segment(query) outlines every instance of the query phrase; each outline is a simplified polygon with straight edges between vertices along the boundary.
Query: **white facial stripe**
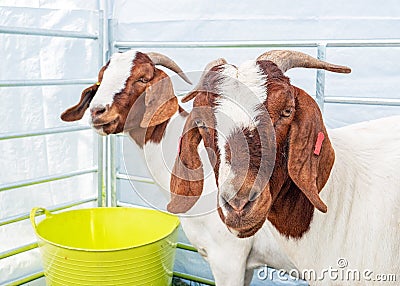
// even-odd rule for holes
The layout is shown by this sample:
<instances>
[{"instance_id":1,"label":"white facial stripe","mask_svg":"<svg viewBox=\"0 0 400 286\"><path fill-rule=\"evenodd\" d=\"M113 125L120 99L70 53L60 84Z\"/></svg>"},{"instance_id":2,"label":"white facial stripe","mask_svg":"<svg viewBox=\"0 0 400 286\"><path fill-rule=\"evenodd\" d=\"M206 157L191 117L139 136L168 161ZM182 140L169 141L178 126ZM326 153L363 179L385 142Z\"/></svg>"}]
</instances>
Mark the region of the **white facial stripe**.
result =
<instances>
[{"instance_id":1,"label":"white facial stripe","mask_svg":"<svg viewBox=\"0 0 400 286\"><path fill-rule=\"evenodd\" d=\"M102 81L97 92L90 105L90 109L97 106L103 106L112 105L114 97L114 95L118 93L125 88L126 82L130 75L134 60L136 56L136 51L131 50L123 53L116 53L111 56L110 62L108 66L104 72Z\"/></svg>"},{"instance_id":2,"label":"white facial stripe","mask_svg":"<svg viewBox=\"0 0 400 286\"><path fill-rule=\"evenodd\" d=\"M221 103L219 107L220 111L225 111L225 115L232 115L231 118L237 124L243 124L243 126L250 126L254 124L254 120L258 113L257 109L258 105L266 100L266 86L265 88L266 77L255 61L247 61L237 69L231 65L225 65L221 75L223 79L219 86L219 93L222 97L220 100Z\"/></svg>"},{"instance_id":3,"label":"white facial stripe","mask_svg":"<svg viewBox=\"0 0 400 286\"><path fill-rule=\"evenodd\" d=\"M215 114L218 133L218 140L217 144L220 151L220 156L219 179L218 177L219 186L222 186L225 181L232 178L230 166L225 159L225 150L226 138L231 134L234 129L246 127L255 128L257 124L256 118L261 111L257 110L257 107L266 100L267 94L266 85L266 77L255 61L248 61L243 64L237 69L231 65L224 65L222 81L219 86L219 94L221 97L218 101L218 106Z\"/></svg>"}]
</instances>

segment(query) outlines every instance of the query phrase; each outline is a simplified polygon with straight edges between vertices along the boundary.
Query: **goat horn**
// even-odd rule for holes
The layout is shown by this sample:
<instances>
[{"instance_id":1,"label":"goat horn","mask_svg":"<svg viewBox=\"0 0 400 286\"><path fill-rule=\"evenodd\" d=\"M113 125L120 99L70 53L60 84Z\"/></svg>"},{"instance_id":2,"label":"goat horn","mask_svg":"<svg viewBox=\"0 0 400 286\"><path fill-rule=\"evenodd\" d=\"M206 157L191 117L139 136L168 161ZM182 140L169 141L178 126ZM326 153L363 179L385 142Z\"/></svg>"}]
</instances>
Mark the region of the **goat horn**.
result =
<instances>
[{"instance_id":1,"label":"goat horn","mask_svg":"<svg viewBox=\"0 0 400 286\"><path fill-rule=\"evenodd\" d=\"M149 52L145 54L152 60L152 62L156 65L160 65L165 67L173 71L179 75L183 80L189 84L193 84L192 83L181 69L173 60L166 56L162 54L154 52Z\"/></svg>"},{"instance_id":2,"label":"goat horn","mask_svg":"<svg viewBox=\"0 0 400 286\"><path fill-rule=\"evenodd\" d=\"M351 73L351 68L344 66L336 65L320 60L308 55L301 52L296 51L282 50L273 50L265 53L259 56L256 60L268 60L273 62L284 72L292 68L300 67L309 68L314 68L327 70L332 72L341 73Z\"/></svg>"},{"instance_id":3,"label":"goat horn","mask_svg":"<svg viewBox=\"0 0 400 286\"><path fill-rule=\"evenodd\" d=\"M202 77L210 70L215 66L225 64L228 62L223 58L219 58L217 59L212 61L205 66L207 67L205 67L203 72Z\"/></svg>"},{"instance_id":4,"label":"goat horn","mask_svg":"<svg viewBox=\"0 0 400 286\"><path fill-rule=\"evenodd\" d=\"M195 89L196 90L200 88L202 88L203 83L205 75L214 67L219 65L226 64L227 64L227 61L223 58L219 58L217 59L212 61L208 63L204 69L199 81Z\"/></svg>"},{"instance_id":5,"label":"goat horn","mask_svg":"<svg viewBox=\"0 0 400 286\"><path fill-rule=\"evenodd\" d=\"M203 72L197 85L194 89L192 89L194 90L184 97L183 97L181 101L184 103L189 101L194 98L197 94L196 90L197 91L200 91L204 89L203 87L203 83L205 75L215 66L216 66L228 63L227 62L224 58L219 58L215 60L214 60L207 64L203 71Z\"/></svg>"}]
</instances>

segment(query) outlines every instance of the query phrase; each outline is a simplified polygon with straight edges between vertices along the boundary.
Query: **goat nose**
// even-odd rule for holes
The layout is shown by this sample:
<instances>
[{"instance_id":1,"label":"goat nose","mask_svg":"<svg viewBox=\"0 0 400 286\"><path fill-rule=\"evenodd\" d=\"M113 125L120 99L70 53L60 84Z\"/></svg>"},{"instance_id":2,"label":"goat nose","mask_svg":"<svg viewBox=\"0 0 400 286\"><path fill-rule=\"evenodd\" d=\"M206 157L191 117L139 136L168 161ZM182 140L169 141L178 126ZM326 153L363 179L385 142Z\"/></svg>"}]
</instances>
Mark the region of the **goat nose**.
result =
<instances>
[{"instance_id":1,"label":"goat nose","mask_svg":"<svg viewBox=\"0 0 400 286\"><path fill-rule=\"evenodd\" d=\"M244 210L244 209L249 203L250 202L248 198L243 198L235 197L228 201L227 202L228 206L229 204L228 208L231 207L235 212L240 213Z\"/></svg>"},{"instance_id":2,"label":"goat nose","mask_svg":"<svg viewBox=\"0 0 400 286\"><path fill-rule=\"evenodd\" d=\"M102 106L97 106L92 108L90 109L92 110L90 110L92 118L98 117L99 116L105 112L106 111L106 107Z\"/></svg>"},{"instance_id":3,"label":"goat nose","mask_svg":"<svg viewBox=\"0 0 400 286\"><path fill-rule=\"evenodd\" d=\"M250 201L246 198L241 198L235 197L228 202L231 207L237 212L241 212L247 204Z\"/></svg>"}]
</instances>

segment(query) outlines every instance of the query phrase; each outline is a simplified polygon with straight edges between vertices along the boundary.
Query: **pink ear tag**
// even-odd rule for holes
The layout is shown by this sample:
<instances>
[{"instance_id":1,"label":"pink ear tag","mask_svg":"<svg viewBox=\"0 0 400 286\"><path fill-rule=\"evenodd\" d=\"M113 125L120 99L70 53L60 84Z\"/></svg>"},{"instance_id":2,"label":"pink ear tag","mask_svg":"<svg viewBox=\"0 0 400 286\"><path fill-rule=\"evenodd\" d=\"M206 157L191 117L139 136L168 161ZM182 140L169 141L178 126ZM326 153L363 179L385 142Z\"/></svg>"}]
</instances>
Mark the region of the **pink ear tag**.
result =
<instances>
[{"instance_id":1,"label":"pink ear tag","mask_svg":"<svg viewBox=\"0 0 400 286\"><path fill-rule=\"evenodd\" d=\"M318 156L320 153L323 141L324 141L324 134L323 132L319 132L317 138L314 151L314 154Z\"/></svg>"}]
</instances>

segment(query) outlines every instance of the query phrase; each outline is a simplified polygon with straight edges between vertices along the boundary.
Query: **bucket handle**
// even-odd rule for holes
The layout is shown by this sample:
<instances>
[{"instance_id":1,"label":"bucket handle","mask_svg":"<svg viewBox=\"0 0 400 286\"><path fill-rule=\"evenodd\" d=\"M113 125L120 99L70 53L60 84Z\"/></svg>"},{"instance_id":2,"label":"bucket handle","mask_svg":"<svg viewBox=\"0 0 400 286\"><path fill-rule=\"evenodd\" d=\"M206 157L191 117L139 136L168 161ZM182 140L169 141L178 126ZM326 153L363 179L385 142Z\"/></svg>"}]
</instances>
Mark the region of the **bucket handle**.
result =
<instances>
[{"instance_id":1,"label":"bucket handle","mask_svg":"<svg viewBox=\"0 0 400 286\"><path fill-rule=\"evenodd\" d=\"M52 216L51 212L44 208L40 207L36 207L32 209L30 213L30 220L33 227L36 233L38 233L37 229L37 225L35 219L35 217L38 215L36 214L41 215L45 214L47 218Z\"/></svg>"}]
</instances>

